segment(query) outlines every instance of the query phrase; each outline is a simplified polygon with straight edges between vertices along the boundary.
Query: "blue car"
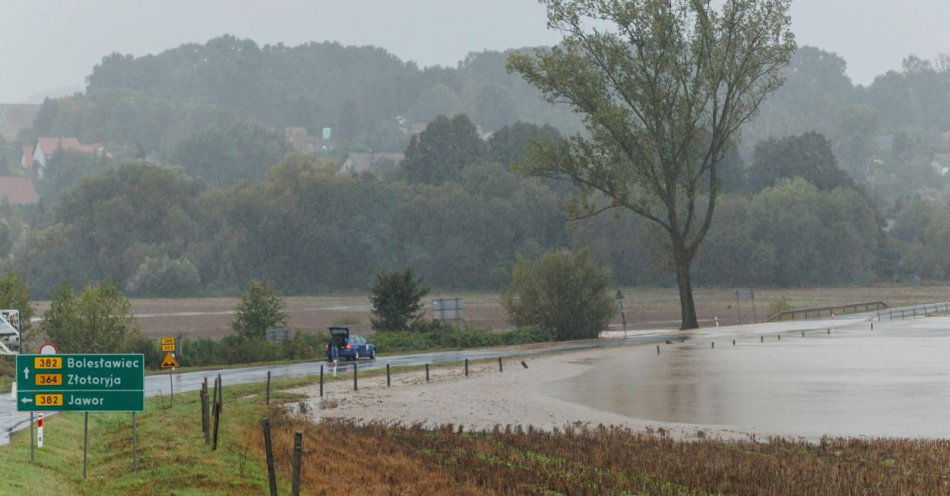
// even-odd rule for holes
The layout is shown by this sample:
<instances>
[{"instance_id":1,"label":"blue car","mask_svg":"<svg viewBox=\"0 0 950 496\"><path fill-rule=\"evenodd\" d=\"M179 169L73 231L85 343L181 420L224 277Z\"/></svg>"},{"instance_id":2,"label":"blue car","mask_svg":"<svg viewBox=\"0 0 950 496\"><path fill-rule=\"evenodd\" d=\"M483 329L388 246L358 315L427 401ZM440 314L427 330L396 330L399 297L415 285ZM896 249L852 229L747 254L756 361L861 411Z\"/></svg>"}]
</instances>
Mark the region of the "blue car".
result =
<instances>
[{"instance_id":1,"label":"blue car","mask_svg":"<svg viewBox=\"0 0 950 496\"><path fill-rule=\"evenodd\" d=\"M358 360L361 358L375 359L376 353L375 345L369 342L364 338L360 336L350 334L347 327L338 326L329 328L331 337L326 346L326 353L327 361L333 361L334 359L351 360Z\"/></svg>"}]
</instances>

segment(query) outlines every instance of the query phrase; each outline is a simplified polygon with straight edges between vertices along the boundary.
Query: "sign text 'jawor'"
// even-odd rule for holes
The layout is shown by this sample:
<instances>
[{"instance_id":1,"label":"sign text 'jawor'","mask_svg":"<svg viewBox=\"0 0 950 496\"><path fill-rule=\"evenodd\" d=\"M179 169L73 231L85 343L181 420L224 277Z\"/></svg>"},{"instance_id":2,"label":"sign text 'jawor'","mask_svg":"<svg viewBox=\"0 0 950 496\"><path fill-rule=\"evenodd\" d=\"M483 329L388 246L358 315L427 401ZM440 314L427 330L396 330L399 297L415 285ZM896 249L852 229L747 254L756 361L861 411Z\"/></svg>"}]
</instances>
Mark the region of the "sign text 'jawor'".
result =
<instances>
[{"instance_id":1,"label":"sign text 'jawor'","mask_svg":"<svg viewBox=\"0 0 950 496\"><path fill-rule=\"evenodd\" d=\"M144 407L144 356L139 354L65 354L61 355L17 355L16 367L18 388L17 395L17 407L19 411L106 411L119 412L142 411Z\"/></svg>"}]
</instances>

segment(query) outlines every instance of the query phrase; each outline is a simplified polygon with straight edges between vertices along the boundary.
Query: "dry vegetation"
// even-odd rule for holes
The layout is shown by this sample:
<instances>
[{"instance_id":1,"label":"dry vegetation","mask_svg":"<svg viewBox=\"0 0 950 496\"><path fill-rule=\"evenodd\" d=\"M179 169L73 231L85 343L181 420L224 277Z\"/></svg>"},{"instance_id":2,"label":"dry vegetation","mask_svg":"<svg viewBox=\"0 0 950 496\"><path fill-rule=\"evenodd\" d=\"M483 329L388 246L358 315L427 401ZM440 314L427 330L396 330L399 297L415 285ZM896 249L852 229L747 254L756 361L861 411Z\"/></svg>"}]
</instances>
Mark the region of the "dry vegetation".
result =
<instances>
[{"instance_id":1,"label":"dry vegetation","mask_svg":"<svg viewBox=\"0 0 950 496\"><path fill-rule=\"evenodd\" d=\"M767 442L675 441L661 433L635 433L625 429L568 427L560 432L498 428L492 432L468 433L449 425L437 430L377 424L361 425L332 420L312 424L277 415L275 449L280 470L289 475L293 430L304 432L303 489L311 494L335 494L344 488L351 494L520 494L781 495L929 495L950 493L950 441L874 440L825 439L818 445L777 439ZM247 432L247 442L260 447L259 431Z\"/></svg>"}]
</instances>

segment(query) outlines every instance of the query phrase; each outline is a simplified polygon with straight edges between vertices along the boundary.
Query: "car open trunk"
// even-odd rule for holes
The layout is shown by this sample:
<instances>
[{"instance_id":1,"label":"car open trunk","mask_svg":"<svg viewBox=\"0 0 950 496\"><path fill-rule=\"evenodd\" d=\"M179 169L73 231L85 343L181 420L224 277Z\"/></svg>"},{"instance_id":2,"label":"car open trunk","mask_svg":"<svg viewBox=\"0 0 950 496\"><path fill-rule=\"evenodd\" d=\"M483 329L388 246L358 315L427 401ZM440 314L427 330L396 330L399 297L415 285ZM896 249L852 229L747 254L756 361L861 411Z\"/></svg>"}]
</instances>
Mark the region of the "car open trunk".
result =
<instances>
[{"instance_id":1,"label":"car open trunk","mask_svg":"<svg viewBox=\"0 0 950 496\"><path fill-rule=\"evenodd\" d=\"M331 346L334 346L338 348L345 348L348 341L349 335L349 329L346 327L330 327L329 329L331 337L330 342Z\"/></svg>"}]
</instances>

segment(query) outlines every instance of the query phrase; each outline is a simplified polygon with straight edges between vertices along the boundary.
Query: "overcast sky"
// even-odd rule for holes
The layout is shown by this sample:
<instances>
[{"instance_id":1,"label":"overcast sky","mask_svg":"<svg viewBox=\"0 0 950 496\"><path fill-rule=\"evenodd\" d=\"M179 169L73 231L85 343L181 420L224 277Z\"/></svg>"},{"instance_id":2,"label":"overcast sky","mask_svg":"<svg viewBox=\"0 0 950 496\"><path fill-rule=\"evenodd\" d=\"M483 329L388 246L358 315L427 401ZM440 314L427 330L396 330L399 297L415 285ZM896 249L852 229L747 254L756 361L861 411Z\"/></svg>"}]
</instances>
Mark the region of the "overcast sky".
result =
<instances>
[{"instance_id":1,"label":"overcast sky","mask_svg":"<svg viewBox=\"0 0 950 496\"><path fill-rule=\"evenodd\" d=\"M470 51L556 43L559 36L546 30L542 9L535 0L0 0L0 102L28 101L54 89L83 87L85 77L102 57L112 52L140 54L153 53L187 42L203 42L224 32L266 43L297 44L308 41L334 40L345 44L376 45L422 65L453 65ZM899 67L901 59L911 53L927 58L950 52L950 0L793 0L793 28L800 44L814 45L838 53L849 62L849 73L856 82L868 84L877 74Z\"/></svg>"}]
</instances>

